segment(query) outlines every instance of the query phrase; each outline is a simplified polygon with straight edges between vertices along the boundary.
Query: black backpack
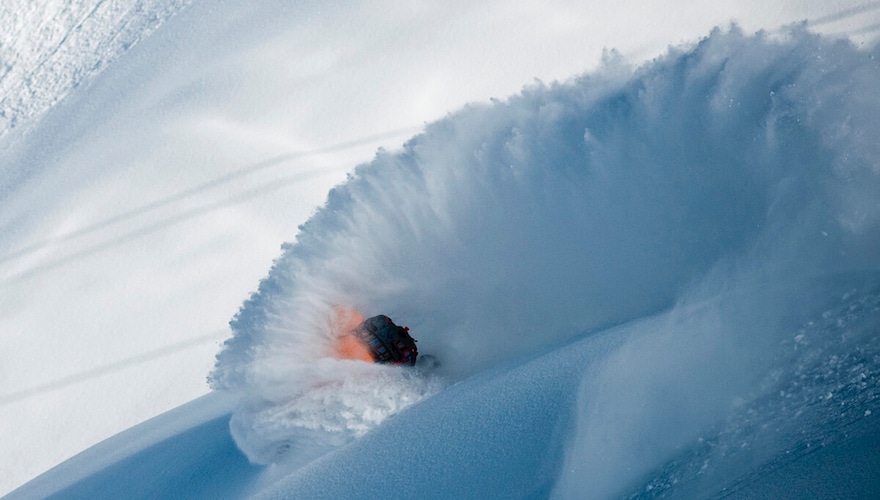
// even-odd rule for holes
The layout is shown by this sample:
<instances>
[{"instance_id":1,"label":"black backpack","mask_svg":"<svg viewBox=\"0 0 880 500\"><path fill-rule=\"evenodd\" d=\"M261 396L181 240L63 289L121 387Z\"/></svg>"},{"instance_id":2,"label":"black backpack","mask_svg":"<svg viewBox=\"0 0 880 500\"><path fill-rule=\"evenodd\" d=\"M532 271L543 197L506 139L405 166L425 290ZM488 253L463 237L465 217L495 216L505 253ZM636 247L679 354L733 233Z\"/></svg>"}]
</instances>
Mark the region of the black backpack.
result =
<instances>
[{"instance_id":1,"label":"black backpack","mask_svg":"<svg viewBox=\"0 0 880 500\"><path fill-rule=\"evenodd\" d=\"M395 324L388 316L379 315L367 319L359 325L355 332L369 347L377 363L401 365L406 364L415 366L418 353L415 341L408 333L408 327L401 327Z\"/></svg>"}]
</instances>

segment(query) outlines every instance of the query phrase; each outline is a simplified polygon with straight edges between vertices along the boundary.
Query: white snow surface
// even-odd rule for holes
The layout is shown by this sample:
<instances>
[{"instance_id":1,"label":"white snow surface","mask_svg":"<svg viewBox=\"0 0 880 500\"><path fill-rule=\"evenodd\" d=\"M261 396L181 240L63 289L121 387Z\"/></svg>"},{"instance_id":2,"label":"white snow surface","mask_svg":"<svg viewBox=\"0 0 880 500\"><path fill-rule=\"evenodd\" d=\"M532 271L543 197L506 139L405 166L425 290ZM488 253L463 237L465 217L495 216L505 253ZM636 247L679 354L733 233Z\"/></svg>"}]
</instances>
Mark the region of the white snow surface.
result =
<instances>
[{"instance_id":1,"label":"white snow surface","mask_svg":"<svg viewBox=\"0 0 880 500\"><path fill-rule=\"evenodd\" d=\"M0 495L103 438L206 393L206 372L215 392L105 441L13 492L9 498L67 497L592 497L824 492L832 496L876 495L877 398L880 219L877 32L877 2L785 2L760 9L746 1L699 7L583 2L387 3L192 2L169 1L38 2L0 7L0 206L0 283L0 439L9 451L0 458ZM422 351L444 360L438 370L402 370L328 358L327 321L337 303L388 315L412 328ZM270 272L226 329L224 324L275 258ZM801 27L779 29L780 24L804 19Z\"/></svg>"}]
</instances>

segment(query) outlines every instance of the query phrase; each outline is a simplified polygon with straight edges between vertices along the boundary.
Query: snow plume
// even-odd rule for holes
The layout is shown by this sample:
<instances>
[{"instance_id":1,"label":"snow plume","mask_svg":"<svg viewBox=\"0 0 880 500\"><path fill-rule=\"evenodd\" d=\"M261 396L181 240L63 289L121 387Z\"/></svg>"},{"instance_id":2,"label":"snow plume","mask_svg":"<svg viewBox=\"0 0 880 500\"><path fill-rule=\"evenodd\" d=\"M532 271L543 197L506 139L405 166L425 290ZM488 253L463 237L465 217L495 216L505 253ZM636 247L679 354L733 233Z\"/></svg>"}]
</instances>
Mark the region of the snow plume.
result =
<instances>
[{"instance_id":1,"label":"snow plume","mask_svg":"<svg viewBox=\"0 0 880 500\"><path fill-rule=\"evenodd\" d=\"M418 378L409 370L397 370L357 361L343 361L324 359L308 365L309 373L294 374L290 380L298 384L295 391L275 400L247 401L233 417L230 426L235 441L252 462L268 464L282 462L296 466L302 465L331 449L362 435L391 415L437 391L440 386Z\"/></svg>"},{"instance_id":2,"label":"snow plume","mask_svg":"<svg viewBox=\"0 0 880 500\"><path fill-rule=\"evenodd\" d=\"M767 368L782 325L825 291L822 276L880 269L880 137L874 122L880 114L880 69L874 55L797 30L777 40L718 30L691 48L676 50L636 71L610 56L602 70L564 84L538 84L505 101L471 106L429 126L399 152L380 151L371 163L358 167L306 224L232 322L234 336L227 341L210 378L213 388L241 391L247 400L233 422L242 448L265 449L265 442L282 443L300 429L324 426L350 429L341 435L356 436L403 407L436 391L440 382L390 369L328 358L333 349L329 326L335 305L352 307L368 315L382 313L409 327L422 352L439 356L446 380L462 379L479 371L547 351L591 331L655 314L627 328L632 337L614 354L590 369L581 392L575 434L557 493L613 494L712 421L753 388L756 373Z\"/></svg>"},{"instance_id":3,"label":"snow plume","mask_svg":"<svg viewBox=\"0 0 880 500\"><path fill-rule=\"evenodd\" d=\"M637 485L662 465L702 441L718 422L748 407L729 427L737 430L755 417L752 403L779 389L779 376L805 363L801 353L783 356L783 351L803 327L832 314L841 325L843 318L830 310L837 301L853 296L866 301L876 296L880 279L880 135L870 124L871 116L880 110L880 94L875 86L880 70L873 55L854 51L850 46L796 33L778 42L715 33L688 53L674 54L644 69L636 85L641 96L654 95L659 120L651 124L661 137L680 136L678 142L665 142L669 149L687 148L699 158L691 182L695 190L714 175L724 176L721 197L736 197L742 204L726 215L731 225L748 229L725 244L713 265L679 293L673 309L627 328L631 336L622 348L588 370L579 393L578 421L555 493L562 498L606 498L631 493L652 496L653 482L639 492ZM778 442L754 442L740 434L736 446L752 447L741 464L730 458L709 489L683 496L713 496L721 485L768 456L781 453ZM878 333L876 326L822 340L826 355L837 359L840 340L852 335L855 348ZM700 245L714 245L731 235L727 228L703 226ZM796 425L802 434L810 424L789 422L793 414L762 414L778 428ZM725 460L721 453L700 455L693 477L699 477L714 459ZM671 488L684 474L681 467L663 484ZM691 130L663 126L687 121ZM692 211L707 208L701 203L689 206Z\"/></svg>"}]
</instances>

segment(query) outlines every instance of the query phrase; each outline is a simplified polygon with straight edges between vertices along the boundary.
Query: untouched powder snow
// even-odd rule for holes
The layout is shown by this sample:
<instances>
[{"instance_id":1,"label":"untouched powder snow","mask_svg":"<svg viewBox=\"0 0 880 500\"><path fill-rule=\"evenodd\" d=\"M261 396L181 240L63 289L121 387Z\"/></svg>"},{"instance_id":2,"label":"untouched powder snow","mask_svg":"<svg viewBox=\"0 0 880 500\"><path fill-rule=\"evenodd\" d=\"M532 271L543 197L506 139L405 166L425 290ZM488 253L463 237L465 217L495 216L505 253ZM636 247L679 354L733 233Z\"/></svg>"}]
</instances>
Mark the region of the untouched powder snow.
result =
<instances>
[{"instance_id":1,"label":"untouched powder snow","mask_svg":"<svg viewBox=\"0 0 880 500\"><path fill-rule=\"evenodd\" d=\"M381 151L330 192L326 204L305 223L238 314L209 379L216 394L164 419L194 418L184 430L162 430L162 418L130 432L144 440L95 473L94 456L81 455L9 495L14 499L55 491L60 497L110 497L130 482L129 494L142 497L371 498L590 498L783 494L876 495L880 402L880 135L874 121L880 114L880 54L796 29L777 37L746 35L735 29L714 31L706 38L634 70L610 54L602 69L566 83L533 86L506 100L468 107L428 126L399 151ZM437 370L407 370L333 359L329 325L337 304L389 316L409 326L422 351L443 360ZM116 451L133 441L121 437L101 445Z\"/></svg>"},{"instance_id":2,"label":"untouched powder snow","mask_svg":"<svg viewBox=\"0 0 880 500\"><path fill-rule=\"evenodd\" d=\"M228 433L229 411L234 405L234 400L215 393L200 398L123 432L91 448L53 469L46 479L32 482L4 498L231 498L241 495L260 471L259 467L252 466L238 450Z\"/></svg>"}]
</instances>

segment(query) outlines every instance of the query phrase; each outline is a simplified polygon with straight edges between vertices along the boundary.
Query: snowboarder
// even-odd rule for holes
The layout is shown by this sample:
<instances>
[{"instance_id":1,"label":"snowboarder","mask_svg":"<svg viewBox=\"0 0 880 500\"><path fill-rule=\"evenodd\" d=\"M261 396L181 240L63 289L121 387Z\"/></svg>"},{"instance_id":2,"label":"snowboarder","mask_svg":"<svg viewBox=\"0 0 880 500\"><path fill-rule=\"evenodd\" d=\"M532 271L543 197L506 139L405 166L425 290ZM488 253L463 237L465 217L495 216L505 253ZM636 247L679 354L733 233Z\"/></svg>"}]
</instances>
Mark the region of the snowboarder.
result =
<instances>
[{"instance_id":1,"label":"snowboarder","mask_svg":"<svg viewBox=\"0 0 880 500\"><path fill-rule=\"evenodd\" d=\"M388 316L379 315L366 319L351 333L357 338L369 349L375 362L384 364L405 365L415 366L418 352L415 340L409 334L409 328L396 325Z\"/></svg>"},{"instance_id":2,"label":"snowboarder","mask_svg":"<svg viewBox=\"0 0 880 500\"><path fill-rule=\"evenodd\" d=\"M409 328L396 325L390 318L384 315L375 316L364 320L362 315L354 311L340 307L336 307L336 316L333 328L337 332L336 354L341 358L358 360L386 364L415 366L418 354L415 340L409 334Z\"/></svg>"}]
</instances>

